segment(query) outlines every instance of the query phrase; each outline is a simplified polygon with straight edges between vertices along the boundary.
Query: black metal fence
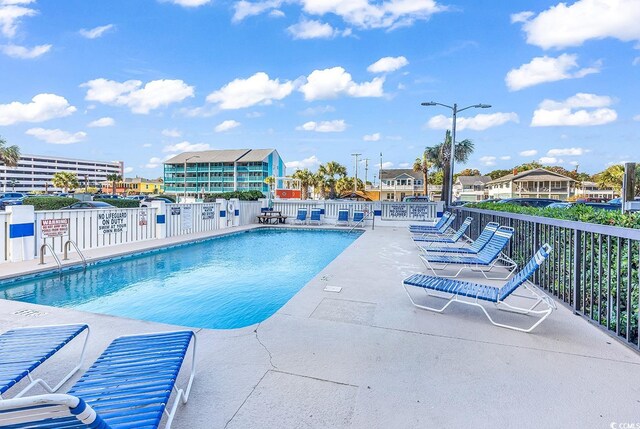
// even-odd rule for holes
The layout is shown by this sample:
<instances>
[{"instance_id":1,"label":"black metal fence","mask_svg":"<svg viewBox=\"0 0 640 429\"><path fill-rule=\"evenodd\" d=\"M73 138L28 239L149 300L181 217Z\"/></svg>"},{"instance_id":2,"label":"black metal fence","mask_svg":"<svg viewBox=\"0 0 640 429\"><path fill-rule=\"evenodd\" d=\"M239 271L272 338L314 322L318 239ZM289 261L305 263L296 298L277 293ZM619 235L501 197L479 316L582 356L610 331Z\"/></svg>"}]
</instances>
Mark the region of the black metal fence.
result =
<instances>
[{"instance_id":1,"label":"black metal fence","mask_svg":"<svg viewBox=\"0 0 640 429\"><path fill-rule=\"evenodd\" d=\"M474 219L467 235L474 239L478 236L486 224L492 221L515 228L515 234L505 253L521 266L546 242L554 248L548 264L542 266L533 279L536 284L583 316L609 332L636 350L640 351L639 327L640 287L640 230L487 210L460 207L452 209L457 213L456 228L470 215Z\"/></svg>"}]
</instances>

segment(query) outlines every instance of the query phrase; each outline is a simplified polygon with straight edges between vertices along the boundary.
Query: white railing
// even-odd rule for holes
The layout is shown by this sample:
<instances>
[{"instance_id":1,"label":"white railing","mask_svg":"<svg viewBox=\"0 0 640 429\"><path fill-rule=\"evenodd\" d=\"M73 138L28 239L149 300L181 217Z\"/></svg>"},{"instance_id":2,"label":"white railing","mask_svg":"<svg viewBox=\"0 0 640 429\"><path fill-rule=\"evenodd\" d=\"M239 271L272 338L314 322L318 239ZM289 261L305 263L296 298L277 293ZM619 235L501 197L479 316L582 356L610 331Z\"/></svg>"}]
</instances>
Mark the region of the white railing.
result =
<instances>
[{"instance_id":1,"label":"white railing","mask_svg":"<svg viewBox=\"0 0 640 429\"><path fill-rule=\"evenodd\" d=\"M45 243L50 245L56 253L63 252L64 243L69 240L74 241L80 250L91 249L153 239L156 237L156 208L119 208L117 209L70 210L42 211L35 212L35 253L37 257L40 247ZM47 237L43 233L43 221L49 219L68 219L68 233L55 237Z\"/></svg>"},{"instance_id":2,"label":"white railing","mask_svg":"<svg viewBox=\"0 0 640 429\"><path fill-rule=\"evenodd\" d=\"M240 214L239 225L247 225L257 223L257 216L261 213L262 201L239 201L239 212Z\"/></svg>"},{"instance_id":3,"label":"white railing","mask_svg":"<svg viewBox=\"0 0 640 429\"><path fill-rule=\"evenodd\" d=\"M220 228L220 204L214 202L210 203L166 204L166 217L167 237L183 235L216 230Z\"/></svg>"},{"instance_id":4,"label":"white railing","mask_svg":"<svg viewBox=\"0 0 640 429\"><path fill-rule=\"evenodd\" d=\"M8 258L7 259L8 253L8 217L6 213L0 213L0 263L6 262Z\"/></svg>"}]
</instances>

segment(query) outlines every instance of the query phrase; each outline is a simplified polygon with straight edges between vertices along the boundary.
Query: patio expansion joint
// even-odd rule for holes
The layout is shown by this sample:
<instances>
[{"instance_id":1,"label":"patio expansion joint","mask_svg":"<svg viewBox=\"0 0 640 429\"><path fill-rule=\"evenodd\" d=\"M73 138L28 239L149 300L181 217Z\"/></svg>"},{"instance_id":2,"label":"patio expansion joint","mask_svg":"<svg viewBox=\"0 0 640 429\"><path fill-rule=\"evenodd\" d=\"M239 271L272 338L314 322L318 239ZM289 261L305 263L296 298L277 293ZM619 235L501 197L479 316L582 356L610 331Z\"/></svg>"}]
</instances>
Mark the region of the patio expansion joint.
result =
<instances>
[{"instance_id":1,"label":"patio expansion joint","mask_svg":"<svg viewBox=\"0 0 640 429\"><path fill-rule=\"evenodd\" d=\"M238 413L243 407L248 400L252 395L256 389L271 370L266 370L265 372L255 384L251 389L251 390L247 395L242 402L235 411L231 417L225 424L224 429L226 429L236 416Z\"/></svg>"},{"instance_id":2,"label":"patio expansion joint","mask_svg":"<svg viewBox=\"0 0 640 429\"><path fill-rule=\"evenodd\" d=\"M616 363L632 365L640 367L640 362L632 362L627 360L613 359L577 353L573 353L535 347L521 346L497 342L478 340L455 336L444 335L417 331L387 327L376 325L369 325L370 327L387 331L398 332L451 340L456 340L480 344L484 344L511 348L549 353L568 356L580 357L588 359L592 359Z\"/></svg>"}]
</instances>

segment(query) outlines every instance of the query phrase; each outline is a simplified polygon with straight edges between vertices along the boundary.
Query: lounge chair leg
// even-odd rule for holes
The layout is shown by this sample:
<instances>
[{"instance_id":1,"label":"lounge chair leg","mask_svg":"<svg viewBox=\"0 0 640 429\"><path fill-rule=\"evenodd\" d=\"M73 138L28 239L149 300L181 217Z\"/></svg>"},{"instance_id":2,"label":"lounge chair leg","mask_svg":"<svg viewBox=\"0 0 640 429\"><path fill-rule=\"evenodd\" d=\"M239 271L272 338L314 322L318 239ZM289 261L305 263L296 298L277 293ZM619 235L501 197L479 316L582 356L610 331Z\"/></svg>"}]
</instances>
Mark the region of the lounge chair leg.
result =
<instances>
[{"instance_id":1,"label":"lounge chair leg","mask_svg":"<svg viewBox=\"0 0 640 429\"><path fill-rule=\"evenodd\" d=\"M403 283L403 287L407 295L412 303L415 307L435 312L442 313L452 302L456 301L455 296L452 295L450 298L443 297L431 294L430 294L425 290L428 296L436 298L444 299L448 299L448 302L441 308L436 308L416 303L411 295L408 290L406 284Z\"/></svg>"},{"instance_id":2,"label":"lounge chair leg","mask_svg":"<svg viewBox=\"0 0 640 429\"><path fill-rule=\"evenodd\" d=\"M177 394L171 407L171 411L167 411L166 406L164 412L168 417L165 425L165 429L170 429L177 410L178 405L187 403L191 389L195 376L195 371L196 365L195 360L196 354L197 338L195 333L193 333L192 340L192 355L191 370L186 389L179 389L174 385L173 389Z\"/></svg>"}]
</instances>

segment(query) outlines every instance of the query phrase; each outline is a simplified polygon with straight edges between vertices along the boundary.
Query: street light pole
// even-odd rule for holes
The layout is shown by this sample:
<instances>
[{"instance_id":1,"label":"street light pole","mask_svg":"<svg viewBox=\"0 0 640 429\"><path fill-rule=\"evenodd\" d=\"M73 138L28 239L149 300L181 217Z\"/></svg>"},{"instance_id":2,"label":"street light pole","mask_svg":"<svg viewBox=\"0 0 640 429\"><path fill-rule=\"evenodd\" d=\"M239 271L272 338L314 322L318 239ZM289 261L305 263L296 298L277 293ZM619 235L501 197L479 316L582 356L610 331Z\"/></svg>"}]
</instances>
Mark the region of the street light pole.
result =
<instances>
[{"instance_id":1,"label":"street light pole","mask_svg":"<svg viewBox=\"0 0 640 429\"><path fill-rule=\"evenodd\" d=\"M352 153L354 154L350 154L355 158L354 164L355 162L355 169L354 188L354 193L357 193L357 187L358 167L358 157L362 154L358 153Z\"/></svg>"},{"instance_id":2,"label":"street light pole","mask_svg":"<svg viewBox=\"0 0 640 429\"><path fill-rule=\"evenodd\" d=\"M183 182L184 188L184 199L186 203L187 191L187 163L190 159L199 158L201 157L197 155L193 155L195 156L188 157L185 159L184 164L184 178Z\"/></svg>"},{"instance_id":3,"label":"street light pole","mask_svg":"<svg viewBox=\"0 0 640 429\"><path fill-rule=\"evenodd\" d=\"M445 199L447 206L451 207L452 201L452 191L454 170L455 154L456 130L457 115L458 113L471 108L490 108L492 105L484 104L477 104L468 106L458 110L457 103L455 103L451 106L432 101L430 102L424 102L420 104L423 106L434 106L439 105L448 108L452 110L452 138L450 152L450 163L449 174Z\"/></svg>"}]
</instances>

